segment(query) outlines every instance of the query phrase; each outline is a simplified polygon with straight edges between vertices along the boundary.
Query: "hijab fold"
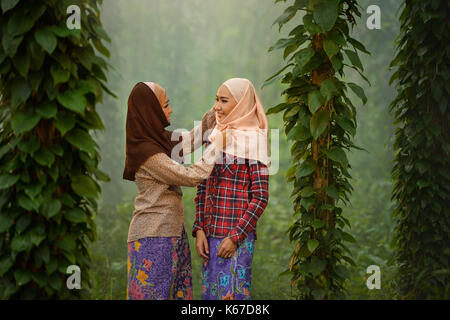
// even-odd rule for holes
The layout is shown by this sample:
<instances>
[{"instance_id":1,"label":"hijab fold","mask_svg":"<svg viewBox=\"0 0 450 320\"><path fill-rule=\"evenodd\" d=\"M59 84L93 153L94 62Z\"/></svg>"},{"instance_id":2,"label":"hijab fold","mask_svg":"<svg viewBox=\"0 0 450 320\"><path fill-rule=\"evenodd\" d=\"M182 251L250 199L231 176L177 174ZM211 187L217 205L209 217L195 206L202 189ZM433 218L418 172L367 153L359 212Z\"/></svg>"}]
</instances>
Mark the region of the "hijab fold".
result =
<instances>
[{"instance_id":1,"label":"hijab fold","mask_svg":"<svg viewBox=\"0 0 450 320\"><path fill-rule=\"evenodd\" d=\"M170 125L165 116L161 106L166 102L161 102L162 97L166 97L165 92L159 85L149 82L146 83L140 82L134 86L129 96L126 124L126 157L123 178L131 181L135 181L135 174L141 165L151 156L158 153L164 153L171 158L172 148L180 141L171 141L171 132L164 128ZM173 160L182 161L182 157Z\"/></svg>"},{"instance_id":2,"label":"hijab fold","mask_svg":"<svg viewBox=\"0 0 450 320\"><path fill-rule=\"evenodd\" d=\"M268 121L261 102L252 83L248 79L240 78L232 78L223 83L229 90L237 102L237 104L229 114L225 118L221 120L216 117L216 126L208 139L213 142L220 134L220 130L227 129L227 139L231 139L231 142L222 150L226 153L242 158L257 160L270 167L270 160L268 138Z\"/></svg>"}]
</instances>

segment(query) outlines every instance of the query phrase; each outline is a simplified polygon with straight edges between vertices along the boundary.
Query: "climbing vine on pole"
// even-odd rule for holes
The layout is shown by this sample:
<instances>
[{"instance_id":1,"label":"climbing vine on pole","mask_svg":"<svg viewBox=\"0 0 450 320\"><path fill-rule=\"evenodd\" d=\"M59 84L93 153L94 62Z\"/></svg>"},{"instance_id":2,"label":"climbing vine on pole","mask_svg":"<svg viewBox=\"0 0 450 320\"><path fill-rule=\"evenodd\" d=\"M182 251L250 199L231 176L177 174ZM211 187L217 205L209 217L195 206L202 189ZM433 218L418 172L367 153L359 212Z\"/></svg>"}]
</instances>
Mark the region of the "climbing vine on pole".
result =
<instances>
[{"instance_id":1,"label":"climbing vine on pole","mask_svg":"<svg viewBox=\"0 0 450 320\"><path fill-rule=\"evenodd\" d=\"M398 265L398 274L395 281L401 298L424 299L448 299L450 287L450 212L449 208L450 192L450 171L449 167L450 139L449 131L450 119L449 107L450 101L450 87L449 83L450 67L450 37L448 31L450 6L448 1L442 0L432 1L404 1L400 17L401 28L397 43L397 53L390 65L398 70L391 76L391 82L396 82L398 94L390 106L398 126L395 133L395 156L392 176L395 182L392 197L396 203L393 215L396 225L392 244L395 249L395 259Z\"/></svg>"},{"instance_id":2,"label":"climbing vine on pole","mask_svg":"<svg viewBox=\"0 0 450 320\"><path fill-rule=\"evenodd\" d=\"M351 148L361 149L353 144L352 139L356 132L356 108L347 95L350 88L365 104L367 99L362 88L356 83L344 81L344 72L350 68L355 70L367 82L367 78L362 74L364 70L358 52L369 53L361 43L350 36L350 30L356 23L355 16L361 17L357 0L296 0L288 6L282 14L274 23L278 25L280 30L289 20L297 19L300 23L291 30L288 38L279 39L269 50L284 49L283 55L286 65L266 81L264 85L280 80L289 87L281 93L286 97L284 102L268 110L268 114L283 112L283 117L287 139L292 141L291 153L294 161L292 166L287 172L287 179L294 184L293 196L295 221L289 229L290 240L296 244L287 273L292 274L291 285L297 289L297 299L330 299L342 297L345 292L344 283L348 273L348 264L354 265L350 251L343 242L355 242L354 238L344 230L346 225L350 228L350 223L343 215L338 202L348 204L350 194L352 190L347 153Z\"/></svg>"},{"instance_id":3,"label":"climbing vine on pole","mask_svg":"<svg viewBox=\"0 0 450 320\"><path fill-rule=\"evenodd\" d=\"M2 0L0 20L0 193L0 299L67 299L81 297L90 283L89 276L90 255L89 242L96 240L95 217L100 186L98 180L108 181L109 177L98 169L100 158L97 145L89 133L93 130L103 129L103 124L95 109L104 91L112 94L105 85L107 64L99 54L109 57L109 52L101 40L110 41L101 24L98 0L52 0L42 1ZM80 7L81 29L69 30L66 25L67 9L71 4ZM81 290L70 290L66 285L68 265L77 265L80 269Z\"/></svg>"}]
</instances>

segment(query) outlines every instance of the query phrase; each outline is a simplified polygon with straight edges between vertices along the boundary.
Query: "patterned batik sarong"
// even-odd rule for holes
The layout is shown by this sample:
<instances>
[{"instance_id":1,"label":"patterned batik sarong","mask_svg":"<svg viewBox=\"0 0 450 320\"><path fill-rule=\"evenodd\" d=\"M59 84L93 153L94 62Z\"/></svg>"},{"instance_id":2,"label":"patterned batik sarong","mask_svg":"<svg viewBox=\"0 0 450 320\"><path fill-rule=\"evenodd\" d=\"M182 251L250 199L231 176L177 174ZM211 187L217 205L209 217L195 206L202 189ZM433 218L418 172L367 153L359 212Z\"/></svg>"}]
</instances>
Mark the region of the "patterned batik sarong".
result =
<instances>
[{"instance_id":1,"label":"patterned batik sarong","mask_svg":"<svg viewBox=\"0 0 450 320\"><path fill-rule=\"evenodd\" d=\"M209 246L209 258L206 263L203 261L202 272L202 300L251 300L250 290L251 284L251 266L253 257L255 238L254 233L249 233L248 237L241 244L231 258L226 259L218 257L217 255L220 244L223 238L208 238Z\"/></svg>"},{"instance_id":2,"label":"patterned batik sarong","mask_svg":"<svg viewBox=\"0 0 450 320\"><path fill-rule=\"evenodd\" d=\"M183 228L181 237L148 237L133 241L128 243L128 252L127 271L128 277L127 296L127 300L164 300L175 299L180 300L189 299L193 299L192 286L192 271L190 251L188 241L184 227Z\"/></svg>"}]
</instances>

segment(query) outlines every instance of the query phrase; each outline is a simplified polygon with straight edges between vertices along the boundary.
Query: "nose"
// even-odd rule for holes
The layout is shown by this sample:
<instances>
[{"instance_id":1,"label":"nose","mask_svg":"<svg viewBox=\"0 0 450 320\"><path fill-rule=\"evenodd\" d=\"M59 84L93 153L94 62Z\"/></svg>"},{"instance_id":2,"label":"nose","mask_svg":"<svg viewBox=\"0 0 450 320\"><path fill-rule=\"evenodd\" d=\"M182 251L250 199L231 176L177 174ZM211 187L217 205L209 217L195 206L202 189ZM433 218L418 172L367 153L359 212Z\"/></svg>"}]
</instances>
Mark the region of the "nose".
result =
<instances>
[{"instance_id":1,"label":"nose","mask_svg":"<svg viewBox=\"0 0 450 320\"><path fill-rule=\"evenodd\" d=\"M221 109L219 103L216 102L214 105L214 110L216 111L220 111Z\"/></svg>"}]
</instances>

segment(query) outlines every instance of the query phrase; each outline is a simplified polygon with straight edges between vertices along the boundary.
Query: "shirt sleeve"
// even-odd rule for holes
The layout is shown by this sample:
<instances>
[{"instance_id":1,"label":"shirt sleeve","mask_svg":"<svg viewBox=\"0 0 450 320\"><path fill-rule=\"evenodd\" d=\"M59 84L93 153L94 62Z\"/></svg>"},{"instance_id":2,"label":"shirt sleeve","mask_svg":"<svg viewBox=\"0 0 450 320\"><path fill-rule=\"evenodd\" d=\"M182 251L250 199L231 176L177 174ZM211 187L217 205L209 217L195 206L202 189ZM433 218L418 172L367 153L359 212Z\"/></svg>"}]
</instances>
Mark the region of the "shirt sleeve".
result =
<instances>
[{"instance_id":1,"label":"shirt sleeve","mask_svg":"<svg viewBox=\"0 0 450 320\"><path fill-rule=\"evenodd\" d=\"M214 166L217 156L220 154L215 146L213 145L206 148L201 159L196 163L188 167L185 166L173 160L164 153L159 153L152 156L143 164L139 170L142 170L155 179L165 184L171 185L188 186L192 187L198 185L203 180L208 178Z\"/></svg>"},{"instance_id":2,"label":"shirt sleeve","mask_svg":"<svg viewBox=\"0 0 450 320\"><path fill-rule=\"evenodd\" d=\"M250 160L249 165L249 171L251 179L251 186L250 191L252 198L246 211L239 221L235 228L229 233L228 237L232 239L239 247L247 236L249 232L254 231L256 228L257 221L263 212L267 205L269 196L268 187L269 174L267 166L258 161Z\"/></svg>"},{"instance_id":3,"label":"shirt sleeve","mask_svg":"<svg viewBox=\"0 0 450 320\"><path fill-rule=\"evenodd\" d=\"M203 180L197 187L197 192L196 196L194 200L195 204L195 219L192 230L192 236L196 238L196 232L199 230L203 230L204 226L204 215L205 205L206 185L206 181L208 180Z\"/></svg>"}]
</instances>

